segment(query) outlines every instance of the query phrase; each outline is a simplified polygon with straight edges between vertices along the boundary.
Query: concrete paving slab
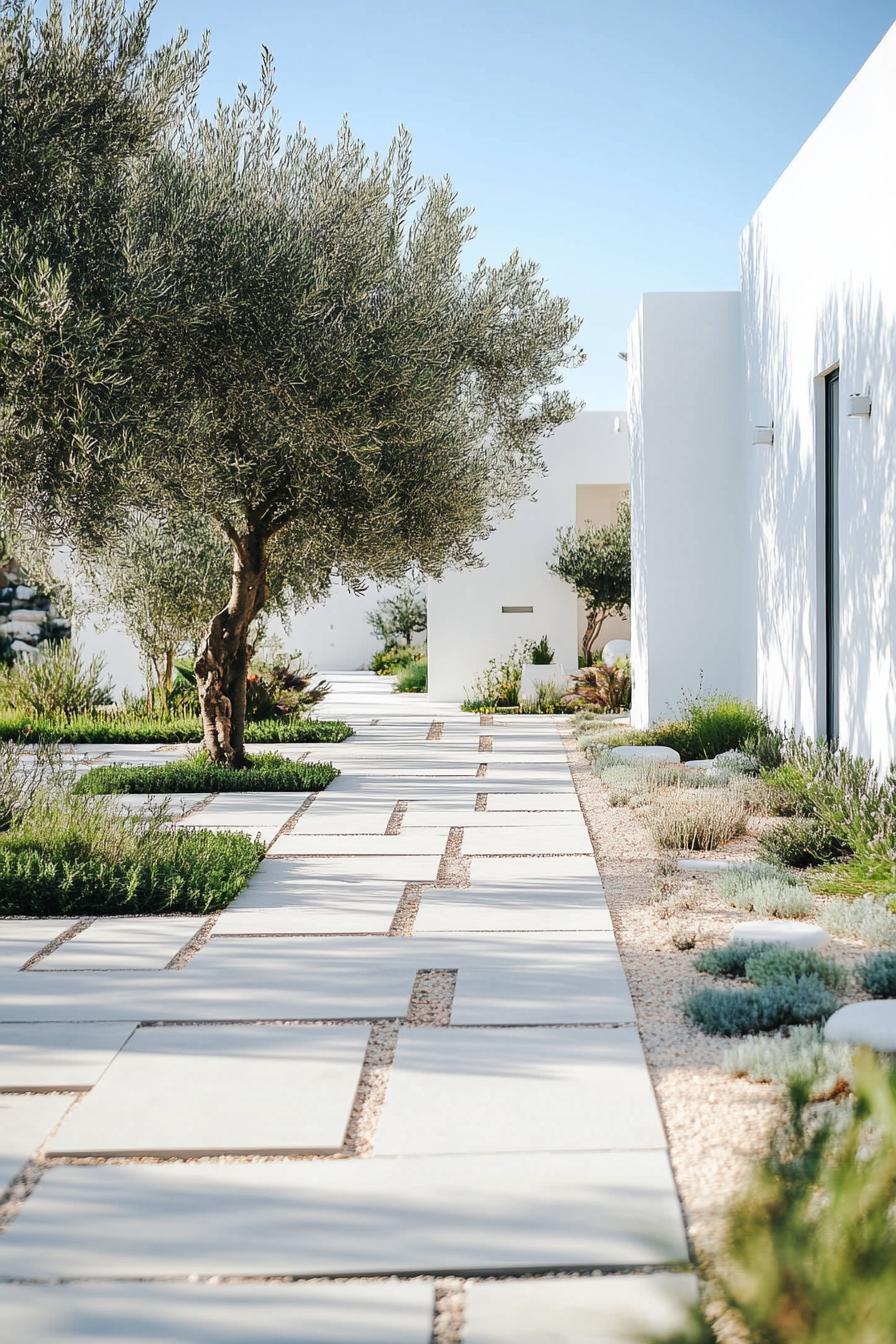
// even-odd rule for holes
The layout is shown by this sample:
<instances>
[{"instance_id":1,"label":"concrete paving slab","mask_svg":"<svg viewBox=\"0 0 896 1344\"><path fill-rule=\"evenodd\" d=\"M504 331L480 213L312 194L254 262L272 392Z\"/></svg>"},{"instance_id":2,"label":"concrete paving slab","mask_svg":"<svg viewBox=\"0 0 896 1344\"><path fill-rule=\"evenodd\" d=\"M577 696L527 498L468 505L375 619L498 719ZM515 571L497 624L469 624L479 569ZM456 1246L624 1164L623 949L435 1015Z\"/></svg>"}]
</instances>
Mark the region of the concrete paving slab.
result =
<instances>
[{"instance_id":1,"label":"concrete paving slab","mask_svg":"<svg viewBox=\"0 0 896 1344\"><path fill-rule=\"evenodd\" d=\"M269 1155L336 1152L342 1147L369 1035L367 1027L283 1025L180 1027L138 1028L87 1097L62 1126L47 1149L56 1156L189 1156L248 1153Z\"/></svg>"},{"instance_id":2,"label":"concrete paving slab","mask_svg":"<svg viewBox=\"0 0 896 1344\"><path fill-rule=\"evenodd\" d=\"M446 807L439 804L422 801L411 801L402 818L402 831L412 827L442 825L450 827L525 828L568 828L581 823L576 815L567 811L549 811L537 813L518 810L512 811L476 811L473 806L459 807Z\"/></svg>"},{"instance_id":3,"label":"concrete paving slab","mask_svg":"<svg viewBox=\"0 0 896 1344\"><path fill-rule=\"evenodd\" d=\"M502 857L488 856L472 856L470 864L471 880L512 882L527 887L569 879L576 886L580 883L595 883L600 888L600 878L593 855L513 856Z\"/></svg>"},{"instance_id":4,"label":"concrete paving slab","mask_svg":"<svg viewBox=\"0 0 896 1344\"><path fill-rule=\"evenodd\" d=\"M547 792L531 792L519 793L506 790L489 792L486 812L525 811L570 811L580 814L581 808L574 788L570 786Z\"/></svg>"},{"instance_id":5,"label":"concrete paving slab","mask_svg":"<svg viewBox=\"0 0 896 1344\"><path fill-rule=\"evenodd\" d=\"M34 968L34 974L56 971L131 971L163 968L200 929L204 921L201 917L149 916L97 918L84 930L62 944Z\"/></svg>"},{"instance_id":6,"label":"concrete paving slab","mask_svg":"<svg viewBox=\"0 0 896 1344\"><path fill-rule=\"evenodd\" d=\"M424 887L414 927L415 935L446 932L534 930L591 930L612 931L611 918L599 883L595 875L585 879L568 878L524 884L513 880L475 880L468 889Z\"/></svg>"},{"instance_id":7,"label":"concrete paving slab","mask_svg":"<svg viewBox=\"0 0 896 1344\"><path fill-rule=\"evenodd\" d=\"M107 807L120 812L139 813L151 810L157 811L163 808L174 818L179 818L192 809L204 803L211 795L200 793L179 793L177 794L123 794L101 795Z\"/></svg>"},{"instance_id":8,"label":"concrete paving slab","mask_svg":"<svg viewBox=\"0 0 896 1344\"><path fill-rule=\"evenodd\" d=\"M296 856L268 857L257 870L258 874L265 872L267 864L286 862L296 866L294 871L322 889L332 884L348 884L360 890L386 882L423 882L436 880L441 858L440 854L392 855ZM243 901L250 889L251 882L237 900Z\"/></svg>"},{"instance_id":9,"label":"concrete paving slab","mask_svg":"<svg viewBox=\"0 0 896 1344\"><path fill-rule=\"evenodd\" d=\"M433 1290L430 1283L337 1281L313 1283L126 1283L0 1284L0 1314L12 1339L37 1344L121 1344L271 1344L295 1341L313 1344L430 1344Z\"/></svg>"},{"instance_id":10,"label":"concrete paving slab","mask_svg":"<svg viewBox=\"0 0 896 1344\"><path fill-rule=\"evenodd\" d=\"M7 1024L0 1026L0 1088L35 1091L48 1090L83 1090L92 1087L135 1027L136 1023L76 1023L43 1025Z\"/></svg>"},{"instance_id":11,"label":"concrete paving slab","mask_svg":"<svg viewBox=\"0 0 896 1344\"><path fill-rule=\"evenodd\" d=\"M685 1260L687 1253L679 1206L665 1152L553 1153L300 1162L63 1166L49 1170L0 1243L0 1277L13 1278L147 1277L201 1275L315 1275L399 1273L481 1273L525 1268L616 1267Z\"/></svg>"},{"instance_id":12,"label":"concrete paving slab","mask_svg":"<svg viewBox=\"0 0 896 1344\"><path fill-rule=\"evenodd\" d=\"M4 1189L41 1146L72 1104L72 1096L55 1094L24 1095L0 1094L0 1192Z\"/></svg>"},{"instance_id":13,"label":"concrete paving slab","mask_svg":"<svg viewBox=\"0 0 896 1344\"><path fill-rule=\"evenodd\" d=\"M272 826L279 830L307 800L308 792L276 792L242 793L220 793L208 803L197 817L195 824L211 828L217 826L239 827L249 830ZM192 818L187 818L187 824L192 823Z\"/></svg>"},{"instance_id":14,"label":"concrete paving slab","mask_svg":"<svg viewBox=\"0 0 896 1344\"><path fill-rule=\"evenodd\" d=\"M313 856L340 855L362 856L439 855L443 853L448 836L448 827L412 829L395 835L347 834L309 835L298 829L283 835L271 846L271 856L292 855L309 855Z\"/></svg>"},{"instance_id":15,"label":"concrete paving slab","mask_svg":"<svg viewBox=\"0 0 896 1344\"><path fill-rule=\"evenodd\" d=\"M666 1140L636 1028L494 1028L446 1029L408 1028L401 1031L375 1142L376 1156L407 1156L427 1154L650 1149L666 1147Z\"/></svg>"},{"instance_id":16,"label":"concrete paving slab","mask_svg":"<svg viewBox=\"0 0 896 1344\"><path fill-rule=\"evenodd\" d=\"M340 799L335 805L321 806L323 799L319 798L298 817L295 824L295 833L320 835L335 834L356 834L384 835L392 814L394 806L349 806L348 800Z\"/></svg>"},{"instance_id":17,"label":"concrete paving slab","mask_svg":"<svg viewBox=\"0 0 896 1344\"><path fill-rule=\"evenodd\" d=\"M698 1302L697 1280L693 1274L663 1273L652 1274L625 1274L586 1278L509 1280L471 1283L467 1289L465 1316L464 1344L553 1344L641 1344L646 1339L684 1329L690 1308Z\"/></svg>"},{"instance_id":18,"label":"concrete paving slab","mask_svg":"<svg viewBox=\"0 0 896 1344\"><path fill-rule=\"evenodd\" d=\"M220 916L215 926L215 934L302 934L339 933L346 934L387 933L405 886L404 881L384 878L339 877L337 868L326 874L308 874L308 860L283 858L261 864L241 894Z\"/></svg>"},{"instance_id":19,"label":"concrete paving slab","mask_svg":"<svg viewBox=\"0 0 896 1344\"><path fill-rule=\"evenodd\" d=\"M24 963L74 924L74 919L14 919L0 919L0 973L19 971Z\"/></svg>"},{"instance_id":20,"label":"concrete paving slab","mask_svg":"<svg viewBox=\"0 0 896 1344\"><path fill-rule=\"evenodd\" d=\"M461 853L468 855L532 855L555 854L592 854L593 850L588 831L584 823L576 823L564 826L545 826L535 823L527 827L500 825L474 827L464 834Z\"/></svg>"}]
</instances>

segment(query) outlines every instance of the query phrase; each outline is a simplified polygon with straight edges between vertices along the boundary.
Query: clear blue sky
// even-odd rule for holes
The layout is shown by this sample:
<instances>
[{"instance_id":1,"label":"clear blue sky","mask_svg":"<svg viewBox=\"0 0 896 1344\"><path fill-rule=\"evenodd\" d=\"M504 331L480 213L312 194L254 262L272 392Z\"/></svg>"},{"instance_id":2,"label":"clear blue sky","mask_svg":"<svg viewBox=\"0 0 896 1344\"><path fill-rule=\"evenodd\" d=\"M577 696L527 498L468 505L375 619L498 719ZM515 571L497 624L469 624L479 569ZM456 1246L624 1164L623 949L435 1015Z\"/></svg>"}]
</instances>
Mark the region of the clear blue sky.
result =
<instances>
[{"instance_id":1,"label":"clear blue sky","mask_svg":"<svg viewBox=\"0 0 896 1344\"><path fill-rule=\"evenodd\" d=\"M285 127L303 120L317 137L331 139L344 113L369 146L384 149L399 121L412 130L418 171L452 178L461 200L475 207L479 253L496 262L515 247L539 261L553 291L567 295L584 321L581 338L589 360L568 382L590 409L619 407L624 399L624 366L615 358L642 290L731 288L737 285L737 245L741 228L786 164L896 18L895 0L517 0L159 0L153 31L158 38L182 24L195 34L210 29L213 59L204 99L231 98L238 81L255 83L262 43L274 52Z\"/></svg>"}]
</instances>

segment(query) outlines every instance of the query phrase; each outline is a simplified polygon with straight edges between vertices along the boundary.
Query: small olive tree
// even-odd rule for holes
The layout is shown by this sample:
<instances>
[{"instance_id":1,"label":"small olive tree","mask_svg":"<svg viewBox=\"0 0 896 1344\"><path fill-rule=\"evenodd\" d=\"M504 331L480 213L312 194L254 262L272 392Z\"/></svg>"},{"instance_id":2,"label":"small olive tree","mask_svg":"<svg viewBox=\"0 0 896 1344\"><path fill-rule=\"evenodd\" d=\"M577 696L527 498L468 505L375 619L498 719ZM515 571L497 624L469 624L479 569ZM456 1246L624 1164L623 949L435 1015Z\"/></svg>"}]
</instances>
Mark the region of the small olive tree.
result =
<instances>
[{"instance_id":1,"label":"small olive tree","mask_svg":"<svg viewBox=\"0 0 896 1344\"><path fill-rule=\"evenodd\" d=\"M399 581L413 566L426 575L472 562L497 513L509 510L543 464L538 441L576 411L560 385L563 368L581 358L571 343L579 326L565 302L548 294L536 266L513 255L504 265L463 269L462 256L473 235L468 211L458 205L448 180L432 183L413 177L409 137L401 131L385 157L371 156L345 125L334 145L320 146L302 129L282 139L273 102L273 70L265 54L259 94L244 91L210 121L191 114L175 132L155 135L127 162L124 234L114 260L118 329L105 367L75 348L55 405L79 430L63 443L31 416L26 382L6 384L15 408L0 436L0 483L12 478L19 506L36 524L53 526L85 547L100 548L135 504L158 516L201 516L227 539L233 557L230 597L210 622L196 661L206 749L217 763L242 766L250 627L268 604L272 571L284 596L299 604L324 596L335 574L350 584ZM54 344L41 326L26 335L39 357ZM99 388L97 416L79 397L83 381ZM23 434L41 446L30 468Z\"/></svg>"},{"instance_id":2,"label":"small olive tree","mask_svg":"<svg viewBox=\"0 0 896 1344\"><path fill-rule=\"evenodd\" d=\"M386 648L396 645L400 639L409 647L415 634L425 631L427 627L427 605L425 595L411 584L405 584L394 596L382 600L367 616L367 623Z\"/></svg>"},{"instance_id":3,"label":"small olive tree","mask_svg":"<svg viewBox=\"0 0 896 1344\"><path fill-rule=\"evenodd\" d=\"M618 506L613 523L600 527L589 525L582 528L571 527L558 531L554 557L548 568L575 588L586 608L586 625L582 641L582 656L587 663L606 619L613 615L623 615L631 602L631 518L629 501L625 498Z\"/></svg>"},{"instance_id":4,"label":"small olive tree","mask_svg":"<svg viewBox=\"0 0 896 1344\"><path fill-rule=\"evenodd\" d=\"M195 652L213 616L226 601L230 586L230 551L225 539L203 519L156 518L136 513L128 528L113 535L105 551L85 556L83 562L91 609L106 617L122 621L138 646L162 706L166 706L173 683L175 658L179 652Z\"/></svg>"}]
</instances>

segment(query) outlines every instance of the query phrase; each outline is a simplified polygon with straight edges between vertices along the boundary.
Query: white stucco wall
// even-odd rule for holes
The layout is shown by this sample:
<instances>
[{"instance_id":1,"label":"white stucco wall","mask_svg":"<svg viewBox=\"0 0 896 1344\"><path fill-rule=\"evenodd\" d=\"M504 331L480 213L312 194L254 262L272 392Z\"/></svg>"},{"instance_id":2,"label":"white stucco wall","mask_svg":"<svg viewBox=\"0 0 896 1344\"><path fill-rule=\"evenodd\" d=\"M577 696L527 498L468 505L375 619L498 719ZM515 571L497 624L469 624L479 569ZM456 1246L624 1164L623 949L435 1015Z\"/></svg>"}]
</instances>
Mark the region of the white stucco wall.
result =
<instances>
[{"instance_id":1,"label":"white stucco wall","mask_svg":"<svg viewBox=\"0 0 896 1344\"><path fill-rule=\"evenodd\" d=\"M751 696L754 688L752 638L754 623L749 595L743 404L743 354L739 292L645 294L629 332L629 424L632 444L633 594L632 606L633 722L641 727L669 713L684 691L713 690Z\"/></svg>"},{"instance_id":2,"label":"white stucco wall","mask_svg":"<svg viewBox=\"0 0 896 1344\"><path fill-rule=\"evenodd\" d=\"M624 484L629 480L628 438L624 417L616 412L584 412L551 436L543 446L548 473L534 481L536 499L520 501L512 518L501 522L482 549L483 568L453 572L429 586L429 691L438 699L460 699L491 658L504 656L518 638L535 639L546 634L558 660L570 671L577 667L577 602L574 590L546 569L554 549L557 529L576 523L576 486L583 484ZM532 606L532 613L502 614L502 606Z\"/></svg>"},{"instance_id":3,"label":"white stucco wall","mask_svg":"<svg viewBox=\"0 0 896 1344\"><path fill-rule=\"evenodd\" d=\"M835 365L840 366L840 738L850 749L884 764L896 759L896 159L892 146L896 109L896 27L889 33L762 203L742 237L749 421L775 424L775 446L750 450L752 543L757 585L756 645L759 698L777 720L813 734L822 731L824 692L823 585L823 527L819 519L819 461L823 461L823 375ZM847 417L848 395L871 388L873 403L870 420Z\"/></svg>"}]
</instances>

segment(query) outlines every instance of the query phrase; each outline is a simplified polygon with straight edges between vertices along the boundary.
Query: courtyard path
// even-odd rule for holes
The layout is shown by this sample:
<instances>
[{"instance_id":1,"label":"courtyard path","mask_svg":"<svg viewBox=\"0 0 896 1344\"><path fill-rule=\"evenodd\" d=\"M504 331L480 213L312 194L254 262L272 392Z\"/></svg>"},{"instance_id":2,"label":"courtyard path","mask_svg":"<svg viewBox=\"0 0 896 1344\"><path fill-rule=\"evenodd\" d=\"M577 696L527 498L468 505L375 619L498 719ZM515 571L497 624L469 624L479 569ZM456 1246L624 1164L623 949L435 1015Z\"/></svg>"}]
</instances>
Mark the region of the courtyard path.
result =
<instances>
[{"instance_id":1,"label":"courtyard path","mask_svg":"<svg viewBox=\"0 0 896 1344\"><path fill-rule=\"evenodd\" d=\"M665 1140L590 842L555 721L497 715L492 726L421 696L393 696L388 681L360 674L335 674L325 713L351 721L356 736L337 746L284 748L292 755L332 760L343 774L321 795L239 794L172 799L183 825L249 830L268 844L267 858L234 905L213 918L0 921L0 1186L8 1187L0 1239L0 1315L9 1339L171 1341L180 1344L548 1344L619 1343L674 1325L695 1290ZM154 749L96 749L106 759L161 758Z\"/></svg>"}]
</instances>

